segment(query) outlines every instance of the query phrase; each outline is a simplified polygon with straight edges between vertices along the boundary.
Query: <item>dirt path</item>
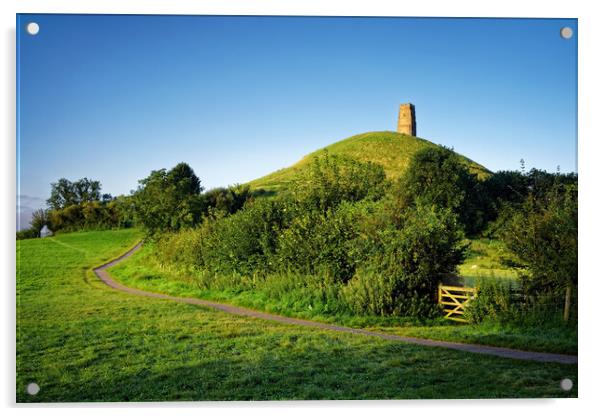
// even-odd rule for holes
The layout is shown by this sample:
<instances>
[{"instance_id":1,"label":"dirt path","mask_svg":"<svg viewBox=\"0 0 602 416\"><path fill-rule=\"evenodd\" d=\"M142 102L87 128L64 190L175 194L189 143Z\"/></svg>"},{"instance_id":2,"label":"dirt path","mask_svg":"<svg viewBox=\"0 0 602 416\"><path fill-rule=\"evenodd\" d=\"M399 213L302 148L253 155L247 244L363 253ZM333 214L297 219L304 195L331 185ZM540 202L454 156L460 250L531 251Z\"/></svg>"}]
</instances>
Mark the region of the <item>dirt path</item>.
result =
<instances>
[{"instance_id":1,"label":"dirt path","mask_svg":"<svg viewBox=\"0 0 602 416\"><path fill-rule=\"evenodd\" d=\"M208 307L232 314L303 326L377 337L388 340L397 341L431 347L438 347L515 359L568 364L577 364L578 356L559 354L526 351L507 348L424 339L389 334L311 321L256 311L250 309L194 298L179 297L163 294L150 292L124 286L112 279L108 273L107 269L123 261L141 248L141 242L120 257L95 269L94 272L104 283L113 288L134 295L170 300Z\"/></svg>"}]
</instances>

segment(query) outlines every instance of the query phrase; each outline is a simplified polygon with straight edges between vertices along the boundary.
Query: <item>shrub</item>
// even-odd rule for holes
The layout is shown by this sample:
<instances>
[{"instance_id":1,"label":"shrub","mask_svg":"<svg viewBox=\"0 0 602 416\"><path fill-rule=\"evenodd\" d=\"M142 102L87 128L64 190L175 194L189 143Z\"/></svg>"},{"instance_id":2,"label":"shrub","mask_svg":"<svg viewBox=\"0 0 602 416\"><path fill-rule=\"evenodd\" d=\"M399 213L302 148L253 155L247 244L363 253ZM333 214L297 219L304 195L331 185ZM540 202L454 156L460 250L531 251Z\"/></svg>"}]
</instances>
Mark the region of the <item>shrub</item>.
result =
<instances>
[{"instance_id":1,"label":"shrub","mask_svg":"<svg viewBox=\"0 0 602 416\"><path fill-rule=\"evenodd\" d=\"M81 205L71 205L62 209L54 209L49 211L49 215L50 229L54 231L62 230L67 231L75 231L83 228L84 218Z\"/></svg>"},{"instance_id":2,"label":"shrub","mask_svg":"<svg viewBox=\"0 0 602 416\"><path fill-rule=\"evenodd\" d=\"M358 201L366 198L375 200L382 197L388 185L383 167L377 164L369 162L361 162L354 159L336 155L331 155L326 151L312 160L310 166L295 183L293 189L294 199L311 210L325 211L338 205L344 201Z\"/></svg>"},{"instance_id":3,"label":"shrub","mask_svg":"<svg viewBox=\"0 0 602 416\"><path fill-rule=\"evenodd\" d=\"M558 294L554 292L540 292L536 296L525 293L524 288L519 289L515 288L512 282L493 278L479 280L477 287L477 297L470 301L466 307L465 316L471 323L487 322L497 324L514 324L523 327L557 327L562 321L564 302L558 299ZM566 325L571 326L577 323L576 293L573 293L573 301L571 309L571 320Z\"/></svg>"},{"instance_id":4,"label":"shrub","mask_svg":"<svg viewBox=\"0 0 602 416\"><path fill-rule=\"evenodd\" d=\"M277 242L277 248L274 254L274 269L283 272L292 272L309 275L319 273L327 274L337 281L345 282L353 276L356 266L363 258L355 249L355 241L359 236L363 220L375 206L374 202L367 201L363 203L343 203L335 208L331 208L324 212L317 210L299 210L288 227L279 234Z\"/></svg>"},{"instance_id":5,"label":"shrub","mask_svg":"<svg viewBox=\"0 0 602 416\"><path fill-rule=\"evenodd\" d=\"M198 270L203 264L202 256L203 252L202 247L203 229L199 228L197 229L187 229L176 232L162 234L155 242L155 247L159 262L164 266L176 266L187 271Z\"/></svg>"},{"instance_id":6,"label":"shrub","mask_svg":"<svg viewBox=\"0 0 602 416\"><path fill-rule=\"evenodd\" d=\"M243 208L244 204L251 199L252 194L248 185L236 185L225 188L215 188L208 191L203 194L204 213L211 212L215 214L218 211L225 214L232 214Z\"/></svg>"},{"instance_id":7,"label":"shrub","mask_svg":"<svg viewBox=\"0 0 602 416\"><path fill-rule=\"evenodd\" d=\"M543 293L556 293L561 300L564 294L568 301L564 318L569 319L570 302L573 298L571 293L577 290L578 264L577 259L578 245L577 186L558 184L542 197L529 196L523 205L513 211L501 232L503 239L507 246L528 269L529 273L524 274L523 285L529 294L536 295Z\"/></svg>"},{"instance_id":8,"label":"shrub","mask_svg":"<svg viewBox=\"0 0 602 416\"><path fill-rule=\"evenodd\" d=\"M16 239L19 240L25 239L38 238L39 236L39 232L36 232L36 230L32 228L28 228L28 229L21 230L16 232Z\"/></svg>"},{"instance_id":9,"label":"shrub","mask_svg":"<svg viewBox=\"0 0 602 416\"><path fill-rule=\"evenodd\" d=\"M490 279L481 279L477 286L477 296L473 299L469 301L465 311L465 318L473 323L479 323L487 320L500 322L514 320L518 318L519 314L519 307L515 297L513 297L513 289L510 282L499 279L492 278Z\"/></svg>"},{"instance_id":10,"label":"shrub","mask_svg":"<svg viewBox=\"0 0 602 416\"><path fill-rule=\"evenodd\" d=\"M280 232L290 221L293 207L284 200L264 200L255 201L233 215L210 220L204 227L202 247L202 262L211 272L228 274L235 272L244 274L265 273L271 268L270 260L276 248L277 237Z\"/></svg>"},{"instance_id":11,"label":"shrub","mask_svg":"<svg viewBox=\"0 0 602 416\"><path fill-rule=\"evenodd\" d=\"M481 230L485 225L486 218L484 214L487 204L483 190L483 186L474 174L471 174L466 166L455 152L444 147L437 147L423 149L414 155L405 174L395 185L394 192L398 206L402 210L420 201L425 204L431 204L441 208L448 208L458 215L459 220L467 233L474 234Z\"/></svg>"},{"instance_id":12,"label":"shrub","mask_svg":"<svg viewBox=\"0 0 602 416\"><path fill-rule=\"evenodd\" d=\"M371 254L349 283L345 291L345 297L356 311L384 315L402 315L423 316L430 315L435 307L435 295L438 282L443 275L452 272L464 257L466 246L463 242L463 234L455 216L448 210L443 210L436 207L418 204L414 209L406 211L403 215L401 229L391 228L377 232L377 236L372 241L378 247L371 250Z\"/></svg>"}]
</instances>

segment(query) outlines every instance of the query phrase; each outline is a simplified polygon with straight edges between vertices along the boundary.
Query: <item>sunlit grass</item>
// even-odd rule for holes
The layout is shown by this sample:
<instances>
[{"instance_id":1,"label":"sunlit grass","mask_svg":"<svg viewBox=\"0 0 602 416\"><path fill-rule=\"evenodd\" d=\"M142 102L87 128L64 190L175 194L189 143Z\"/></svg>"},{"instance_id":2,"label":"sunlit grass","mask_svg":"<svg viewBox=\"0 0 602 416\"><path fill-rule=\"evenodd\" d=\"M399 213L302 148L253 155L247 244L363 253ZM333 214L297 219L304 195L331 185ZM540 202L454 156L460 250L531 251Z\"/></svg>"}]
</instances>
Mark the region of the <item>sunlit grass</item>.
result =
<instances>
[{"instance_id":1,"label":"sunlit grass","mask_svg":"<svg viewBox=\"0 0 602 416\"><path fill-rule=\"evenodd\" d=\"M507 263L513 258L501 241L482 238L471 240L466 260L458 267L459 275L464 278L464 284L468 286L476 286L481 278L491 278L508 279L508 281L518 284L518 272Z\"/></svg>"},{"instance_id":2,"label":"sunlit grass","mask_svg":"<svg viewBox=\"0 0 602 416\"><path fill-rule=\"evenodd\" d=\"M286 189L299 173L310 165L311 159L325 150L332 154L350 157L359 161L368 161L382 165L388 178L393 179L399 178L407 169L413 155L422 149L437 146L433 143L423 139L389 131L382 131L359 134L337 142L304 157L294 165L279 170L250 182L249 185L254 189L262 189L270 191L278 191L282 189ZM482 178L490 174L486 168L460 155L461 161L467 165L470 171Z\"/></svg>"},{"instance_id":3,"label":"sunlit grass","mask_svg":"<svg viewBox=\"0 0 602 416\"><path fill-rule=\"evenodd\" d=\"M120 254L135 243L140 235L134 230L66 234L43 240L17 241L17 398L18 402L68 401L242 400L455 398L468 397L564 397L577 395L577 366L526 362L436 348L429 348L355 335L316 330L230 315L192 305L163 300L138 297L112 290L103 284L90 272L90 268ZM567 376L576 383L571 393L560 390L559 382ZM25 389L29 382L38 382L41 391L35 396L26 395ZM158 274L147 276L146 282L159 282L163 277ZM173 290L192 287L162 285Z\"/></svg>"}]
</instances>

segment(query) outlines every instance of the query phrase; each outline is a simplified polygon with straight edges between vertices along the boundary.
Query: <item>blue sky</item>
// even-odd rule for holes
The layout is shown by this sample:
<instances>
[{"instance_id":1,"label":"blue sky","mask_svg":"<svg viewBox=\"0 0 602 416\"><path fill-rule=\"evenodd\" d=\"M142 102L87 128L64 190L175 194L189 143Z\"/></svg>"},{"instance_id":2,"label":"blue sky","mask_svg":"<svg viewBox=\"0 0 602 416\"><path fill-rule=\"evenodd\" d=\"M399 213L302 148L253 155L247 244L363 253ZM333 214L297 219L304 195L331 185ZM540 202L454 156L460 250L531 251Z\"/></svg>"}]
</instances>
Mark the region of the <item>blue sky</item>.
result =
<instances>
[{"instance_id":1,"label":"blue sky","mask_svg":"<svg viewBox=\"0 0 602 416\"><path fill-rule=\"evenodd\" d=\"M129 16L61 15L19 15L17 21L18 61L18 168L21 211L42 206L49 195L50 183L62 177L74 180L85 176L102 181L103 191L115 195L130 192L152 169L169 168L184 160L192 166L206 188L243 183L293 163L307 153L360 132L395 129L398 104L411 101L416 107L418 136L448 146L493 170L518 169L521 157L528 167L576 172L577 22L573 19L312 18L292 17ZM37 36L28 35L24 27L33 20L41 26ZM558 35L561 27L572 26L575 36L568 41Z\"/></svg>"}]
</instances>

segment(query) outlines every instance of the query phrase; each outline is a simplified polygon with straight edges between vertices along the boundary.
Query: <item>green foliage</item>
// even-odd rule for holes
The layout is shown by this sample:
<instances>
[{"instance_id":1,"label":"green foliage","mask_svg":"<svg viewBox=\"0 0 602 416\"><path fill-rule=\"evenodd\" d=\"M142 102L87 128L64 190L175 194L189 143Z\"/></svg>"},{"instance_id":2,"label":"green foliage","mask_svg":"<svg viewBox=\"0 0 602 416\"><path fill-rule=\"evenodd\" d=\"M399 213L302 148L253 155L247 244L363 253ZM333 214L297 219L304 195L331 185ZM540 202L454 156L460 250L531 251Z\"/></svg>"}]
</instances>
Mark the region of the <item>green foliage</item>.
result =
<instances>
[{"instance_id":1,"label":"green foliage","mask_svg":"<svg viewBox=\"0 0 602 416\"><path fill-rule=\"evenodd\" d=\"M505 249L510 255L504 254L505 261L517 269L522 280L520 285L511 281L484 280L479 283L479 295L469 308L468 315L472 322L490 321L495 322L513 322L525 326L560 325L561 318L570 321L562 325L576 325L577 258L578 251L577 230L577 178L575 174L551 174L533 170L526 174L518 172L502 172L494 175L488 179L487 188L492 196L499 213L497 220L491 225L489 233L501 237Z\"/></svg>"},{"instance_id":2,"label":"green foliage","mask_svg":"<svg viewBox=\"0 0 602 416\"><path fill-rule=\"evenodd\" d=\"M126 228L133 227L137 225L136 209L135 204L135 199L131 196L120 195L107 203L109 208L110 209L114 209L118 215L118 221L116 225L117 228Z\"/></svg>"},{"instance_id":3,"label":"green foliage","mask_svg":"<svg viewBox=\"0 0 602 416\"><path fill-rule=\"evenodd\" d=\"M464 236L452 210L417 201L399 212L389 198L383 199L388 187L383 169L379 166L325 153L314 159L310 167L295 184L290 193L283 193L276 198L251 200L242 209L229 216L223 209L206 218L194 231L168 235L160 239L157 245L160 259L165 266L195 271L201 286L210 289L223 289L229 285L234 290L258 288L272 295L279 292L270 286L283 287L280 276L304 276L306 290L292 292L300 296L308 296L331 309L354 309L362 314L427 316L432 313L435 302L433 296L437 282L443 274L452 272L462 259L464 248L460 243Z\"/></svg>"},{"instance_id":4,"label":"green foliage","mask_svg":"<svg viewBox=\"0 0 602 416\"><path fill-rule=\"evenodd\" d=\"M86 202L99 201L101 198L100 189L101 191L101 185L99 181L90 180L85 178L72 182L64 178L60 178L56 183L51 183L51 195L47 202L48 206L54 210L64 209L72 205L77 205Z\"/></svg>"},{"instance_id":5,"label":"green foliage","mask_svg":"<svg viewBox=\"0 0 602 416\"><path fill-rule=\"evenodd\" d=\"M465 317L473 324L499 325L500 324L523 328L525 332L536 331L543 333L561 333L565 338L568 333L576 338L577 311L576 294L573 295L571 310L571 319L567 322L562 322L564 302L551 291L541 292L534 296L525 293L524 288L517 288L511 281L492 278L481 278L477 285L477 297L470 301L465 312Z\"/></svg>"},{"instance_id":6,"label":"green foliage","mask_svg":"<svg viewBox=\"0 0 602 416\"><path fill-rule=\"evenodd\" d=\"M503 239L508 247L528 269L529 273L525 275L525 285L528 290L538 292L554 291L561 292L568 286L576 287L577 283L577 272L578 264L577 260L578 248L577 233L578 229L577 194L577 186L557 184L544 195L540 197L531 194L523 205L513 211L501 234Z\"/></svg>"},{"instance_id":7,"label":"green foliage","mask_svg":"<svg viewBox=\"0 0 602 416\"><path fill-rule=\"evenodd\" d=\"M51 185L51 196L47 201L49 209L36 211L33 215L30 230L19 233L16 239L38 237L43 226L47 225L52 232L63 231L96 230L131 227L136 224L132 198L124 196L114 198L109 194L100 195L101 185L99 181L94 181L84 178L74 182L63 178Z\"/></svg>"},{"instance_id":8,"label":"green foliage","mask_svg":"<svg viewBox=\"0 0 602 416\"><path fill-rule=\"evenodd\" d=\"M128 218L128 212L125 208L126 198L122 198L106 202L96 201L84 202L75 205L71 205L65 208L49 210L47 214L47 224L51 230L55 232L60 231L98 230L117 228L124 228L133 226L135 223L132 218Z\"/></svg>"},{"instance_id":9,"label":"green foliage","mask_svg":"<svg viewBox=\"0 0 602 416\"><path fill-rule=\"evenodd\" d=\"M286 201L261 199L255 201L233 215L214 219L209 219L197 230L201 233L202 245L202 265L215 273L229 273L251 274L262 273L269 269L269 260L275 251L278 234L290 220L293 214L291 205Z\"/></svg>"},{"instance_id":10,"label":"green foliage","mask_svg":"<svg viewBox=\"0 0 602 416\"><path fill-rule=\"evenodd\" d=\"M413 209L403 212L401 227L379 230L372 240L379 249L371 250L366 262L358 270L344 292L347 300L357 312L385 315L431 316L434 310L436 287L443 275L453 272L464 256L463 234L454 215L448 210L444 210L431 206L419 204Z\"/></svg>"},{"instance_id":11,"label":"green foliage","mask_svg":"<svg viewBox=\"0 0 602 416\"><path fill-rule=\"evenodd\" d=\"M39 209L32 212L32 217L30 223L30 227L33 233L34 233L38 236L44 226L49 224L48 210L43 209Z\"/></svg>"},{"instance_id":12,"label":"green foliage","mask_svg":"<svg viewBox=\"0 0 602 416\"><path fill-rule=\"evenodd\" d=\"M465 318L474 323L479 323L487 320L496 322L511 321L517 320L519 316L518 304L511 282L498 279L480 279L477 288L477 296L469 302L465 312Z\"/></svg>"},{"instance_id":13,"label":"green foliage","mask_svg":"<svg viewBox=\"0 0 602 416\"><path fill-rule=\"evenodd\" d=\"M186 163L180 163L168 171L164 169L154 171L146 178L139 181L140 185L134 196L135 200L136 215L140 222L146 229L149 235L153 235L163 231L172 231L195 225L200 221L202 210L202 202L200 180Z\"/></svg>"},{"instance_id":14,"label":"green foliage","mask_svg":"<svg viewBox=\"0 0 602 416\"><path fill-rule=\"evenodd\" d=\"M340 204L344 201L357 201L368 198L374 200L382 197L387 186L386 177L383 167L371 162L361 162L347 157L332 155L325 151L312 159L308 167L295 182L292 188L293 198L301 204L308 210L316 210L325 211Z\"/></svg>"},{"instance_id":15,"label":"green foliage","mask_svg":"<svg viewBox=\"0 0 602 416\"><path fill-rule=\"evenodd\" d=\"M32 228L28 228L26 229L20 230L16 232L16 240L20 240L38 238L39 236L39 232L37 232Z\"/></svg>"},{"instance_id":16,"label":"green foliage","mask_svg":"<svg viewBox=\"0 0 602 416\"><path fill-rule=\"evenodd\" d=\"M298 274L327 276L336 282L346 282L353 276L356 266L365 260L366 255L364 251L370 248L365 246L361 247L357 240L363 232L363 225L369 216L378 209L378 204L367 200L359 203L345 202L324 212L318 209L312 210L298 210L287 228L283 230L278 237L276 253L273 257L273 270L284 273L292 271Z\"/></svg>"},{"instance_id":17,"label":"green foliage","mask_svg":"<svg viewBox=\"0 0 602 416\"><path fill-rule=\"evenodd\" d=\"M225 188L215 188L205 192L203 195L204 208L204 212L214 215L218 212L225 214L232 214L241 209L247 201L251 199L252 195L249 185L236 185Z\"/></svg>"},{"instance_id":18,"label":"green foliage","mask_svg":"<svg viewBox=\"0 0 602 416\"><path fill-rule=\"evenodd\" d=\"M530 197L541 200L556 187L561 186L577 185L577 173L550 173L537 169L533 169L528 172L516 171L502 171L496 172L486 178L483 184L484 189L488 203L487 209L484 213L488 220L494 220L498 218L498 215L505 215L507 208L516 208L521 205ZM494 225L494 230L502 226L506 219L502 217L500 222Z\"/></svg>"},{"instance_id":19,"label":"green foliage","mask_svg":"<svg viewBox=\"0 0 602 416\"><path fill-rule=\"evenodd\" d=\"M459 156L451 150L444 147L428 147L414 154L406 173L396 184L395 193L400 210L419 201L426 204L431 204L443 208L448 208L457 214L467 233L474 234L482 229L485 224L484 206L486 202L483 198L482 185L475 174L470 173L467 167L462 162Z\"/></svg>"}]
</instances>

